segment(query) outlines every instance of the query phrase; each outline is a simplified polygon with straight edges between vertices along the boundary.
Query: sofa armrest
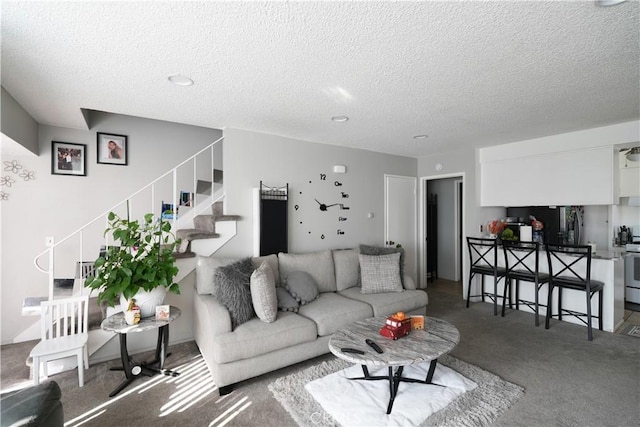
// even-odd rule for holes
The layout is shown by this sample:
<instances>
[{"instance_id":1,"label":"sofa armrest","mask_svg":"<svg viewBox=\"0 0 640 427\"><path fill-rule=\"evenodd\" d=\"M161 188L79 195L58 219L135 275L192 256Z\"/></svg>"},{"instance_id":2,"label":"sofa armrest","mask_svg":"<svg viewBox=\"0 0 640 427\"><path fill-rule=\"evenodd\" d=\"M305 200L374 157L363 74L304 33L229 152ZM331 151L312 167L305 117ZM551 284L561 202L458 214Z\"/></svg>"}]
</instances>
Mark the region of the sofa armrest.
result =
<instances>
[{"instance_id":1,"label":"sofa armrest","mask_svg":"<svg viewBox=\"0 0 640 427\"><path fill-rule=\"evenodd\" d=\"M411 290L416 290L416 286L415 283L411 277L411 276L405 274L403 277L403 285L404 289Z\"/></svg>"},{"instance_id":2,"label":"sofa armrest","mask_svg":"<svg viewBox=\"0 0 640 427\"><path fill-rule=\"evenodd\" d=\"M211 295L196 295L196 315L201 325L207 325L209 336L217 336L222 334L231 332L232 330L231 318L230 314L224 305Z\"/></svg>"},{"instance_id":3,"label":"sofa armrest","mask_svg":"<svg viewBox=\"0 0 640 427\"><path fill-rule=\"evenodd\" d=\"M9 425L50 426L63 426L64 422L63 406L61 400L61 390L58 384L54 381L49 381L15 392L3 395L0 401L2 426Z\"/></svg>"}]
</instances>

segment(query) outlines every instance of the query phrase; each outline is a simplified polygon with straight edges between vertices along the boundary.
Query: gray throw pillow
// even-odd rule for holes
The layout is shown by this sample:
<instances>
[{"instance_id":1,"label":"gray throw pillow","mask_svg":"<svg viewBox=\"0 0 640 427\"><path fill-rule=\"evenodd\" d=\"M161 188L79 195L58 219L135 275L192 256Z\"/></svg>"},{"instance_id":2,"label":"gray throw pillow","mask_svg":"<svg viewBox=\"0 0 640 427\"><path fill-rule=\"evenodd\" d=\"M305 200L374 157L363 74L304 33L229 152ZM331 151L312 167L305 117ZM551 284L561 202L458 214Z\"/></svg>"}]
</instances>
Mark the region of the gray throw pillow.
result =
<instances>
[{"instance_id":1,"label":"gray throw pillow","mask_svg":"<svg viewBox=\"0 0 640 427\"><path fill-rule=\"evenodd\" d=\"M229 258L207 257L200 256L197 258L196 269L196 289L198 294L214 294L215 280L215 272L217 268L231 264L240 260L239 258Z\"/></svg>"},{"instance_id":2,"label":"gray throw pillow","mask_svg":"<svg viewBox=\"0 0 640 427\"><path fill-rule=\"evenodd\" d=\"M318 297L318 291L316 282L309 273L302 271L294 271L287 276L285 287L291 296L301 305L305 305Z\"/></svg>"},{"instance_id":3,"label":"gray throw pillow","mask_svg":"<svg viewBox=\"0 0 640 427\"><path fill-rule=\"evenodd\" d=\"M366 294L373 294L391 292L402 292L403 288L400 280L399 269L399 263L400 253L396 253L385 255L366 255L360 254L359 257L361 270L362 286L361 293Z\"/></svg>"},{"instance_id":4,"label":"gray throw pillow","mask_svg":"<svg viewBox=\"0 0 640 427\"><path fill-rule=\"evenodd\" d=\"M218 267L215 272L215 278L214 297L227 308L231 316L232 330L255 316L250 287L250 279L254 268L250 258L246 258L226 266Z\"/></svg>"},{"instance_id":5,"label":"gray throw pillow","mask_svg":"<svg viewBox=\"0 0 640 427\"><path fill-rule=\"evenodd\" d=\"M360 247L360 253L366 255L386 255L396 253L400 253L400 259L399 263L400 273L400 280L404 285L404 275L405 253L403 248L387 247L382 247L372 246L361 244Z\"/></svg>"},{"instance_id":6,"label":"gray throw pillow","mask_svg":"<svg viewBox=\"0 0 640 427\"><path fill-rule=\"evenodd\" d=\"M277 287L276 290L278 309L282 311L288 311L297 313L299 308L298 302L289 294L287 290L281 287Z\"/></svg>"},{"instance_id":7,"label":"gray throw pillow","mask_svg":"<svg viewBox=\"0 0 640 427\"><path fill-rule=\"evenodd\" d=\"M250 280L250 290L254 309L259 319L266 323L271 323L275 321L277 316L277 299L274 275L270 266L267 261L263 261L261 265L252 273Z\"/></svg>"}]
</instances>

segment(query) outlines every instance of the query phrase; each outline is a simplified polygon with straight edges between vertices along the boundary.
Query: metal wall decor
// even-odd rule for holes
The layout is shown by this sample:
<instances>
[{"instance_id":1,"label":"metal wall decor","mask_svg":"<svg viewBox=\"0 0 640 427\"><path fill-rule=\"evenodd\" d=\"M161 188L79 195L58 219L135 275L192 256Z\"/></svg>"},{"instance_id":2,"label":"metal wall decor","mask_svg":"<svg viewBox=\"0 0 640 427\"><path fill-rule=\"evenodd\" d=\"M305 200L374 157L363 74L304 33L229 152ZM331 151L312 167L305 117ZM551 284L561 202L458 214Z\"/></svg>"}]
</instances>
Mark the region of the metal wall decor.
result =
<instances>
[{"instance_id":1,"label":"metal wall decor","mask_svg":"<svg viewBox=\"0 0 640 427\"><path fill-rule=\"evenodd\" d=\"M321 227L319 233L319 238L324 240L331 234L338 236L344 236L346 223L350 209L348 205L350 195L346 192L342 181L335 180L331 182L326 173L319 173L317 180L312 179L307 181L308 187L303 190L298 191L298 203L294 205L295 212L299 217L298 221L301 226L305 227L309 236L313 236L315 233L311 231L310 224L315 228ZM305 217L306 224L302 221L302 217ZM336 227L334 232L332 227Z\"/></svg>"},{"instance_id":2,"label":"metal wall decor","mask_svg":"<svg viewBox=\"0 0 640 427\"><path fill-rule=\"evenodd\" d=\"M26 182L35 180L35 172L26 169L16 160L9 161L4 161L4 170L5 174L0 179L0 186L9 188L13 188L13 185L19 182L19 180L13 178L16 176ZM0 191L0 201L8 201L10 193L4 191Z\"/></svg>"}]
</instances>

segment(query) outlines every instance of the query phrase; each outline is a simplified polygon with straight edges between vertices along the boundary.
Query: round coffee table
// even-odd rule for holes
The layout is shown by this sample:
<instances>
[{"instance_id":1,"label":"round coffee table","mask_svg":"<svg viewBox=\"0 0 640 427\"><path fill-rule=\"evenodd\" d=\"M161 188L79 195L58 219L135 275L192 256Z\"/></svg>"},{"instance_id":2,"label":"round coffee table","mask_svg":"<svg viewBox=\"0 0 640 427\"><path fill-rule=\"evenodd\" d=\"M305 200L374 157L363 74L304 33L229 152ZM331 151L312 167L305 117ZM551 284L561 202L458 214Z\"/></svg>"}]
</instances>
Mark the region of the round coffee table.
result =
<instances>
[{"instance_id":1,"label":"round coffee table","mask_svg":"<svg viewBox=\"0 0 640 427\"><path fill-rule=\"evenodd\" d=\"M385 325L386 317L376 317L357 322L346 328L336 331L329 341L329 348L332 353L339 358L362 366L364 377L348 378L352 380L389 380L390 398L387 410L387 415L391 412L400 382L431 384L437 363L437 358L450 352L458 344L460 336L459 331L451 324L443 320L431 317L424 317L424 330L412 330L409 335L397 340L391 340L380 335L379 330ZM430 362L428 373L425 380L402 377L404 366L425 362ZM388 376L370 376L367 366L388 366ZM382 349L382 353L377 352L364 341L368 339L372 340ZM364 351L362 354L341 351L346 348Z\"/></svg>"}]
</instances>

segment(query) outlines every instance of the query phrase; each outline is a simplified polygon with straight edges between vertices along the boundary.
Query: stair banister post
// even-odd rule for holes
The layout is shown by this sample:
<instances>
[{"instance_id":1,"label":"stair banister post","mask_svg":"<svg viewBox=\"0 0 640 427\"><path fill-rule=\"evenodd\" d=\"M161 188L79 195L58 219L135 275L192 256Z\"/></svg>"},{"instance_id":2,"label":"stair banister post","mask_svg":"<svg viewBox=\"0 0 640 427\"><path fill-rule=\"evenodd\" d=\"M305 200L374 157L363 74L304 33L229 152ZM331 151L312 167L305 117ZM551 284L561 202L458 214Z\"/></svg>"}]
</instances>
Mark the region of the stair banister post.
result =
<instances>
[{"instance_id":1,"label":"stair banister post","mask_svg":"<svg viewBox=\"0 0 640 427\"><path fill-rule=\"evenodd\" d=\"M193 161L193 192L193 196L191 202L191 206L193 214L194 218L195 216L196 208L197 204L196 202L197 196L196 198L197 180L197 156L194 156Z\"/></svg>"},{"instance_id":2,"label":"stair banister post","mask_svg":"<svg viewBox=\"0 0 640 427\"><path fill-rule=\"evenodd\" d=\"M54 282L54 254L55 248L54 246L55 242L52 237L51 246L49 253L49 257L48 280L48 300L51 301L53 300Z\"/></svg>"},{"instance_id":3,"label":"stair banister post","mask_svg":"<svg viewBox=\"0 0 640 427\"><path fill-rule=\"evenodd\" d=\"M174 213L172 221L172 227L175 231L175 225L178 215L177 191L177 167L173 169L173 201Z\"/></svg>"},{"instance_id":4,"label":"stair banister post","mask_svg":"<svg viewBox=\"0 0 640 427\"><path fill-rule=\"evenodd\" d=\"M211 174L210 178L211 186L211 198L213 201L214 193L214 180L215 172L214 174L215 168L215 164L214 147L217 142L210 146L211 164Z\"/></svg>"}]
</instances>

